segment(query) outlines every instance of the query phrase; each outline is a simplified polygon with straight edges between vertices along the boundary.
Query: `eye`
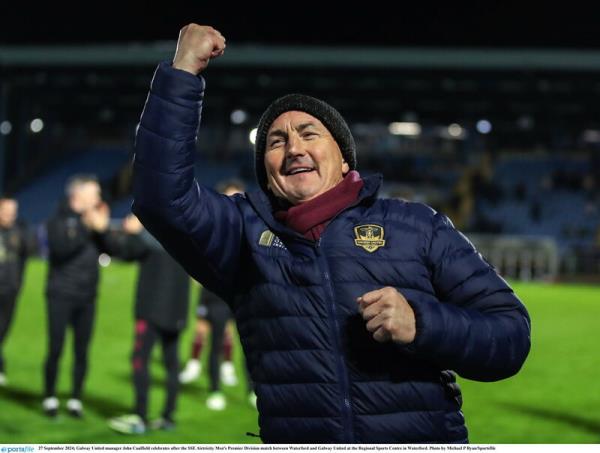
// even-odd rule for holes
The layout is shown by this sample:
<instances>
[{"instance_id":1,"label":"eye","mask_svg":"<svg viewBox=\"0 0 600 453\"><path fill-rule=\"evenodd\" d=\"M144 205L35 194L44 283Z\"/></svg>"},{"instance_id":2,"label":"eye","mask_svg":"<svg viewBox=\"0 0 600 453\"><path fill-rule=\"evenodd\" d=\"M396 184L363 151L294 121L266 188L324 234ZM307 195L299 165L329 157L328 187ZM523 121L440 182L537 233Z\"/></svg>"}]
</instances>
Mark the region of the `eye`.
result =
<instances>
[{"instance_id":1,"label":"eye","mask_svg":"<svg viewBox=\"0 0 600 453\"><path fill-rule=\"evenodd\" d=\"M269 144L269 148L275 148L283 145L284 143L284 139L280 137L279 137L271 140Z\"/></svg>"},{"instance_id":2,"label":"eye","mask_svg":"<svg viewBox=\"0 0 600 453\"><path fill-rule=\"evenodd\" d=\"M315 132L307 132L309 131L302 133L302 138L306 140L310 140L318 137L318 134Z\"/></svg>"}]
</instances>

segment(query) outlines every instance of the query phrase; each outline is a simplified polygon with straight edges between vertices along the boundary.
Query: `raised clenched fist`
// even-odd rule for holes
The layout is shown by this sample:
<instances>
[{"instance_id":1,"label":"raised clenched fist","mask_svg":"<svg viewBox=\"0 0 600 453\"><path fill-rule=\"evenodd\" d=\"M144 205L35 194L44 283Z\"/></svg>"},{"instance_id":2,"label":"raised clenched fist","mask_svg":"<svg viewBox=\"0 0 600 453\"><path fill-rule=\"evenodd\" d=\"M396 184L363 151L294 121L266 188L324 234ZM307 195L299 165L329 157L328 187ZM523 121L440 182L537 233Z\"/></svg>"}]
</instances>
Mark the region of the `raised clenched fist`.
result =
<instances>
[{"instance_id":1,"label":"raised clenched fist","mask_svg":"<svg viewBox=\"0 0 600 453\"><path fill-rule=\"evenodd\" d=\"M172 66L191 73L197 75L205 69L212 58L217 58L223 54L226 46L225 39L221 33L212 27L208 26L203 26L192 23L182 28L179 35L176 51Z\"/></svg>"}]
</instances>

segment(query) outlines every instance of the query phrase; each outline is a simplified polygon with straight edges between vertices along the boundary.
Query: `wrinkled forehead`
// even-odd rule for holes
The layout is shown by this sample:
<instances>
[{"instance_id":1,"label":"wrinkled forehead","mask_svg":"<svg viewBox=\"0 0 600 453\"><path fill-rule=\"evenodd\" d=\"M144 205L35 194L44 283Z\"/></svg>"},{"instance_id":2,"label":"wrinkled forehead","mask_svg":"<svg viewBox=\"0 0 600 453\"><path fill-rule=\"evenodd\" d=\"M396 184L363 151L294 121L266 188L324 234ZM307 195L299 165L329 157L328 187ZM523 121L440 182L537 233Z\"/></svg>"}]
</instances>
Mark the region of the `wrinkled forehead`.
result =
<instances>
[{"instance_id":1,"label":"wrinkled forehead","mask_svg":"<svg viewBox=\"0 0 600 453\"><path fill-rule=\"evenodd\" d=\"M328 131L327 129L319 119L303 111L287 111L278 116L273 122L269 128L267 136L273 132L278 130L283 131L291 129L296 130L303 128L312 127L316 129Z\"/></svg>"}]
</instances>

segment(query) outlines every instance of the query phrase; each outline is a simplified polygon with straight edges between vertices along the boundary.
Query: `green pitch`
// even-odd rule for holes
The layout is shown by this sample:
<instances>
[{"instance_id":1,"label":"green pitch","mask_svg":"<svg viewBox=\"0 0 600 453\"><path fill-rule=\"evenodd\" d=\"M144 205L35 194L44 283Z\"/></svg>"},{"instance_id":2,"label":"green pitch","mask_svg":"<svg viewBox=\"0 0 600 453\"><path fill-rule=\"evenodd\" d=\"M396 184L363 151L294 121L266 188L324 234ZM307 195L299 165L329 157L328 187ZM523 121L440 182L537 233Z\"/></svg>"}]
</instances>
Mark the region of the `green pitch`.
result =
<instances>
[{"instance_id":1,"label":"green pitch","mask_svg":"<svg viewBox=\"0 0 600 453\"><path fill-rule=\"evenodd\" d=\"M259 440L245 433L258 433L257 412L248 404L244 378L237 387L223 388L228 398L228 408L222 412L211 412L203 405L209 390L205 371L199 381L182 388L176 413L177 427L174 432L154 432L139 436L126 436L113 433L106 425L107 418L131 411L133 396L129 363L133 331L133 299L137 266L115 263L103 270L95 329L89 357L90 367L85 389L85 417L82 421L70 418L63 409L70 389L71 337L67 337L59 375L59 393L62 405L60 415L54 420L48 419L41 412L42 371L46 345L46 328L44 290L46 267L42 261L32 261L28 268L26 282L21 295L12 329L4 348L9 386L0 389L0 443L255 443ZM472 443L600 443L600 388L597 377L600 366L599 342L600 287L533 284L515 284L515 290L525 303L532 317L533 347L528 360L519 376L496 383L483 383L461 380L465 402L464 409ZM158 346L153 355L150 410L151 418L159 415L162 407L164 377ZM180 346L181 361L189 355L192 325L191 319ZM240 345L235 350L239 378L243 378ZM195 286L191 311L197 299L197 290Z\"/></svg>"}]
</instances>

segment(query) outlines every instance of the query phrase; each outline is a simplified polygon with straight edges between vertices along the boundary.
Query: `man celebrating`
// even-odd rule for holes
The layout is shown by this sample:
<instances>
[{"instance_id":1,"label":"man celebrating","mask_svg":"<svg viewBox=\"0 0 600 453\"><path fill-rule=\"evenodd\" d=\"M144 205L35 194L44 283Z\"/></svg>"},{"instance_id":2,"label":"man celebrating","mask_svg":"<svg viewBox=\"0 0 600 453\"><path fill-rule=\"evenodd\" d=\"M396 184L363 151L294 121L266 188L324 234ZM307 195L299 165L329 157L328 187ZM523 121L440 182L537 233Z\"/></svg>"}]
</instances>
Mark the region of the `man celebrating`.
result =
<instances>
[{"instance_id":1,"label":"man celebrating","mask_svg":"<svg viewBox=\"0 0 600 453\"><path fill-rule=\"evenodd\" d=\"M361 178L356 169L355 142L345 121L333 107L312 97L294 94L276 100L265 111L259 123L255 151L259 192L226 197L199 185L194 178L195 139L204 93L204 81L199 75L212 59L224 54L225 38L214 28L192 24L182 28L174 61L158 65L137 134L133 210L147 227L198 281L225 299L233 309L258 398L260 434L264 442L307 443L346 443L469 442L461 408L461 395L452 370L469 379L491 381L513 376L521 367L530 349L529 320L526 310L508 286L445 217L425 205L377 197L381 177Z\"/></svg>"}]
</instances>

